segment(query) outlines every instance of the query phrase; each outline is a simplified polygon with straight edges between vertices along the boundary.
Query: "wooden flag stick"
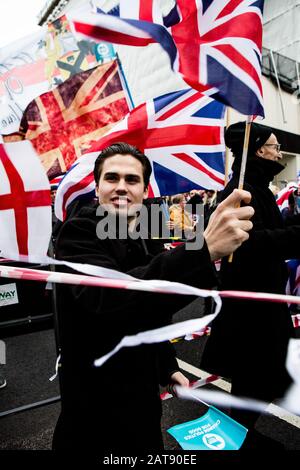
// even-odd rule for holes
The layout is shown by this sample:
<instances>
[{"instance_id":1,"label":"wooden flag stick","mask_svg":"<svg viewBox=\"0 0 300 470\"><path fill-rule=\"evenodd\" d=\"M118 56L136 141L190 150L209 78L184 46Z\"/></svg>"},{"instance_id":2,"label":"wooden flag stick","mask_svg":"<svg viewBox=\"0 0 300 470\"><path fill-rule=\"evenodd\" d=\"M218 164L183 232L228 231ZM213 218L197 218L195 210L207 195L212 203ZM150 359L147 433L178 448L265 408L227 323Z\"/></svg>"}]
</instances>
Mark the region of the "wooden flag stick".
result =
<instances>
[{"instance_id":1,"label":"wooden flag stick","mask_svg":"<svg viewBox=\"0 0 300 470\"><path fill-rule=\"evenodd\" d=\"M250 130L251 130L252 116L247 116L246 123L244 141L241 166L240 172L238 189L243 189L244 183L245 173L247 160L249 144ZM233 258L233 252L229 257L228 262L231 263Z\"/></svg>"},{"instance_id":2,"label":"wooden flag stick","mask_svg":"<svg viewBox=\"0 0 300 470\"><path fill-rule=\"evenodd\" d=\"M229 150L227 146L226 145L225 152L225 179L224 184L226 188L226 186L228 182L229 174ZM230 124L230 109L231 108L227 107L226 114L226 128L227 130Z\"/></svg>"}]
</instances>

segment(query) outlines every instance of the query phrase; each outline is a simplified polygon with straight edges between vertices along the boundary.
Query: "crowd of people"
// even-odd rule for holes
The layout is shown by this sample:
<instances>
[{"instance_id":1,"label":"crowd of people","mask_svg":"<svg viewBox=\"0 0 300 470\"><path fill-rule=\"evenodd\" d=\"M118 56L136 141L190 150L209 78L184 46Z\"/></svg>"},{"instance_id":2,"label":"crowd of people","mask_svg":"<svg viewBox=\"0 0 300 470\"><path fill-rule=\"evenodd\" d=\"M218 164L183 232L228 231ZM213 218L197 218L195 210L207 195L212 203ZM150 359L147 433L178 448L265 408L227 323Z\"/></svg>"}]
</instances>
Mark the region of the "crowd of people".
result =
<instances>
[{"instance_id":1,"label":"crowd of people","mask_svg":"<svg viewBox=\"0 0 300 470\"><path fill-rule=\"evenodd\" d=\"M253 123L251 127L244 190L237 190L246 123L237 123L229 127L225 134L226 145L231 149L234 157L231 180L220 194L213 190L197 189L170 197L159 198L158 202L168 208L165 222L171 234L181 233L186 242L167 251L162 240L149 237L132 238L130 234L137 221L137 208L147 201L149 181L152 169L148 158L138 149L126 143L116 143L102 150L96 161L94 171L97 198L90 203L79 204L68 212L67 220L55 229L55 255L57 259L81 263L87 263L129 274L139 279L159 279L184 283L196 287L254 291L284 294L287 277L285 259L300 258L299 234L300 189L295 189L290 197L288 214L281 214L270 184L275 176L282 171L280 145L272 129ZM164 326L172 322L172 315L194 300L193 296L167 295L145 292L83 286L61 285L57 287L58 337L61 354L60 376L62 407L53 440L53 450L92 451L123 451L138 453L163 450L159 385L188 385L190 381L180 372L171 343L150 344L121 350L100 368L94 367L94 360L112 350L124 336ZM288 342L294 331L289 310L285 304L224 299L221 311L213 323L200 365L206 371L230 379L233 395L256 398L270 402L283 396L292 382L285 365ZM230 410L231 416L249 429L244 446L254 448L265 440L254 428L259 414L245 410ZM125 220L129 237L120 239L118 229L111 238L99 237L97 226L103 215L99 216L99 206L118 220ZM193 240L202 216L204 245L194 250L185 249ZM221 259L221 269L217 273L214 262Z\"/></svg>"}]
</instances>

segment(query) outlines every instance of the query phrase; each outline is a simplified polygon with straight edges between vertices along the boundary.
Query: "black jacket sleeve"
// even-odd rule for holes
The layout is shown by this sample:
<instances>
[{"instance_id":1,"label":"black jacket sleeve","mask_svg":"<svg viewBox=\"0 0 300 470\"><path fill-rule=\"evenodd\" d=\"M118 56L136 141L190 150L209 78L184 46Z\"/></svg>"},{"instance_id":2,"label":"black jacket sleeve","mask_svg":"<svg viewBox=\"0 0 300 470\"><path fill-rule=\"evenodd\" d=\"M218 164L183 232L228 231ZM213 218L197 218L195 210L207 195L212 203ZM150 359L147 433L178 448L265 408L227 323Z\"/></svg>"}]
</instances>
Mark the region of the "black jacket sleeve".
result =
<instances>
[{"instance_id":1,"label":"black jacket sleeve","mask_svg":"<svg viewBox=\"0 0 300 470\"><path fill-rule=\"evenodd\" d=\"M157 368L159 375L159 382L161 386L167 386L170 382L171 375L175 372L179 371L178 363L177 363L175 350L173 346L170 342L164 342L156 344L157 358Z\"/></svg>"}]
</instances>

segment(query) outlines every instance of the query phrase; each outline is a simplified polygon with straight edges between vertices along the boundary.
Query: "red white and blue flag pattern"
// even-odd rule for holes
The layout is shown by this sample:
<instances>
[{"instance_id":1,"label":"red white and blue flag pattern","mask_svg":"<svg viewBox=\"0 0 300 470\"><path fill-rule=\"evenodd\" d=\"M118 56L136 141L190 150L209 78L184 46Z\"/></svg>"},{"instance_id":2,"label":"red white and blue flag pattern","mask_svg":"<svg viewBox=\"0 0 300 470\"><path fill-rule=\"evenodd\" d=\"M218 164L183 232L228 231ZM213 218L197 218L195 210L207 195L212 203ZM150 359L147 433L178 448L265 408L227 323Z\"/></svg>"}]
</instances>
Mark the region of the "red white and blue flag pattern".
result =
<instances>
[{"instance_id":1,"label":"red white and blue flag pattern","mask_svg":"<svg viewBox=\"0 0 300 470\"><path fill-rule=\"evenodd\" d=\"M172 26L170 30L178 51L179 59L179 71L186 82L194 88L204 92L203 86L208 85L216 88L215 98L247 115L264 115L263 106L261 78L262 21L263 1L252 0L189 0L177 0L177 5L181 19L176 25Z\"/></svg>"},{"instance_id":2,"label":"red white and blue flag pattern","mask_svg":"<svg viewBox=\"0 0 300 470\"><path fill-rule=\"evenodd\" d=\"M224 129L224 106L210 97L192 89L186 89L164 95L142 104L133 110L107 134L92 145L89 153L80 157L65 176L58 188L55 204L55 210L57 217L62 221L65 217L67 206L79 196L83 194L89 194L94 191L93 170L94 162L101 149L115 142L123 141L136 146L145 153L151 162L153 170L150 182L149 197L154 197L186 192L194 188L201 188L221 190L224 186L224 158L225 146L223 137Z\"/></svg>"},{"instance_id":3,"label":"red white and blue flag pattern","mask_svg":"<svg viewBox=\"0 0 300 470\"><path fill-rule=\"evenodd\" d=\"M168 54L172 68L180 73L185 81L194 88L204 93L214 87L214 98L219 100L246 115L264 116L261 79L262 15L264 0L177 0L171 12L160 21L155 0L121 0L118 12L122 17L118 17L116 13L112 14L95 14L71 15L76 32L88 38L133 46L144 46L157 41Z\"/></svg>"}]
</instances>

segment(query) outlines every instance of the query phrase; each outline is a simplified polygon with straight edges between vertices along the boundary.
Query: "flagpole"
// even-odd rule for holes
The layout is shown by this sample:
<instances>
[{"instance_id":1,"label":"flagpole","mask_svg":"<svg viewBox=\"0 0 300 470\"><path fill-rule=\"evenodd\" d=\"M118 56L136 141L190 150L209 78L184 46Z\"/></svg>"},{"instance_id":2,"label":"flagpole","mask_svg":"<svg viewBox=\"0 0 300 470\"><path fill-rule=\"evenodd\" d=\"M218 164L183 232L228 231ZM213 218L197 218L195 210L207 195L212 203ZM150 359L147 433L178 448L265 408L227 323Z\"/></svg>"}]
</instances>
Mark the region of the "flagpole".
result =
<instances>
[{"instance_id":1,"label":"flagpole","mask_svg":"<svg viewBox=\"0 0 300 470\"><path fill-rule=\"evenodd\" d=\"M118 53L116 53L116 58L120 74L121 81L125 88L130 102L131 109L134 109L135 105L134 104L130 90L123 70L122 64L119 58Z\"/></svg>"},{"instance_id":2,"label":"flagpole","mask_svg":"<svg viewBox=\"0 0 300 470\"><path fill-rule=\"evenodd\" d=\"M224 184L225 188L228 182L229 174L229 150L227 146L225 148L225 173ZM226 128L227 130L230 124L230 109L231 108L227 107L226 114Z\"/></svg>"},{"instance_id":3,"label":"flagpole","mask_svg":"<svg viewBox=\"0 0 300 470\"><path fill-rule=\"evenodd\" d=\"M247 160L249 144L250 131L251 131L252 116L247 116L245 130L244 142L243 149L241 166L239 180L238 189L243 189L244 183L245 173ZM233 258L233 252L229 257L228 262L231 263Z\"/></svg>"}]
</instances>

